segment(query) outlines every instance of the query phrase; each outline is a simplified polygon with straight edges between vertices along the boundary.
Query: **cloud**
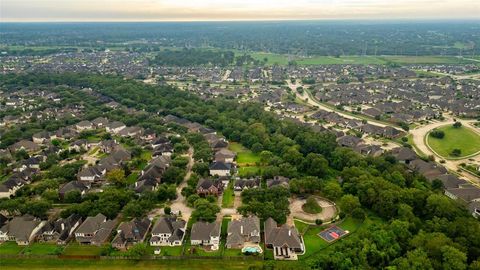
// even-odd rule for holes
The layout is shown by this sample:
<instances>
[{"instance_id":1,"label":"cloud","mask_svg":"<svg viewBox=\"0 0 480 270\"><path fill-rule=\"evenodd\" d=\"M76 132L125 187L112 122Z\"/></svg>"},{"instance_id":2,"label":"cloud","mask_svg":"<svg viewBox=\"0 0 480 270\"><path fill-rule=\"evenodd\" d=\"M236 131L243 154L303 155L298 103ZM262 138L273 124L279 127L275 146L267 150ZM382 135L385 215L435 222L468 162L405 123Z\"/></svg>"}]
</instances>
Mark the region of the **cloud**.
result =
<instances>
[{"instance_id":1,"label":"cloud","mask_svg":"<svg viewBox=\"0 0 480 270\"><path fill-rule=\"evenodd\" d=\"M286 19L385 19L408 18L477 18L480 13L480 1L476 0L399 0L395 1L379 0L237 0L96 0L0 0L0 17L2 21L158 21L179 20L183 21L200 20L263 20Z\"/></svg>"}]
</instances>

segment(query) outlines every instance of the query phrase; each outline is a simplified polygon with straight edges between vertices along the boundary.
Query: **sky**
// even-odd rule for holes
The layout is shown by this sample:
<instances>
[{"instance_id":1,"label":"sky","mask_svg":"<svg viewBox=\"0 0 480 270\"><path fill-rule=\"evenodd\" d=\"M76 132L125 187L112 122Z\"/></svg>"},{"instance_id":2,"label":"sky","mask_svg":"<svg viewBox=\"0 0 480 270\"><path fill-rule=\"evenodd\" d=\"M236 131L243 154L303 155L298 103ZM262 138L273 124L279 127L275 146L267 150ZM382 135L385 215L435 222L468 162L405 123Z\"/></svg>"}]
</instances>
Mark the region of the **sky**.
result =
<instances>
[{"instance_id":1,"label":"sky","mask_svg":"<svg viewBox=\"0 0 480 270\"><path fill-rule=\"evenodd\" d=\"M318 20L341 19L466 19L480 19L480 0L0 0L0 22L62 21L208 21L253 20L304 20L313 19Z\"/></svg>"}]
</instances>

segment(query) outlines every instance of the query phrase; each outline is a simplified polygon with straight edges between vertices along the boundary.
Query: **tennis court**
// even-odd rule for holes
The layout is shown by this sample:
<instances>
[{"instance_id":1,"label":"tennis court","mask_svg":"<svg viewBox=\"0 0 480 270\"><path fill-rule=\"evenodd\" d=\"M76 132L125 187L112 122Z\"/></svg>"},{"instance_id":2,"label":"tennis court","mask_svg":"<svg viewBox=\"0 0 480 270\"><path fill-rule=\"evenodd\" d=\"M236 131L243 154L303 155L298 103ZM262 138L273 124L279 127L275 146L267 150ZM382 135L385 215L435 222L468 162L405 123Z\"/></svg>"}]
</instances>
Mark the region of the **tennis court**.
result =
<instances>
[{"instance_id":1,"label":"tennis court","mask_svg":"<svg viewBox=\"0 0 480 270\"><path fill-rule=\"evenodd\" d=\"M318 234L321 238L328 242L331 242L336 240L347 234L348 232L336 226L332 226L322 231Z\"/></svg>"}]
</instances>

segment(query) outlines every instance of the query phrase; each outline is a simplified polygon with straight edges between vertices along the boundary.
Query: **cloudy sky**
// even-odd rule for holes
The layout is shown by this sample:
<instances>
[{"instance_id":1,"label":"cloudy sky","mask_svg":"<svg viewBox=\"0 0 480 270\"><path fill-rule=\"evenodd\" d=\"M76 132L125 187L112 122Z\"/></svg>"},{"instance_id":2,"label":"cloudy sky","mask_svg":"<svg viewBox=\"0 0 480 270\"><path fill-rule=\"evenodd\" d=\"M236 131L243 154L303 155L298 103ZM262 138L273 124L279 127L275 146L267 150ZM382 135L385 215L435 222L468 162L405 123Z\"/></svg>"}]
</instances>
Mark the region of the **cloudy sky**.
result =
<instances>
[{"instance_id":1,"label":"cloudy sky","mask_svg":"<svg viewBox=\"0 0 480 270\"><path fill-rule=\"evenodd\" d=\"M18 21L22 22L33 21L187 21L220 20L265 20L288 19L407 19L480 19L480 0L0 0L0 21Z\"/></svg>"}]
</instances>

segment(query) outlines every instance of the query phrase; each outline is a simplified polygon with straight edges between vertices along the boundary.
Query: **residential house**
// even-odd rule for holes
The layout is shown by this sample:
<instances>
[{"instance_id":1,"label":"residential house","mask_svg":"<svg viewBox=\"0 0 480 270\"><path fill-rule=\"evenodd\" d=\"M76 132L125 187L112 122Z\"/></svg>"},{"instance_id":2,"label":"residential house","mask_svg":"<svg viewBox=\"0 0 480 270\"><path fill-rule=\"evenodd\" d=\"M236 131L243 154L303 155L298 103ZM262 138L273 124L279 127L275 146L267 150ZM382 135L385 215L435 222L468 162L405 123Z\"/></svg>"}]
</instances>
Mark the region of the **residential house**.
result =
<instances>
[{"instance_id":1,"label":"residential house","mask_svg":"<svg viewBox=\"0 0 480 270\"><path fill-rule=\"evenodd\" d=\"M192 225L191 236L190 238L192 246L200 245L208 248L212 250L219 250L220 239L221 227L219 222L208 223L208 222L199 221Z\"/></svg>"},{"instance_id":2,"label":"residential house","mask_svg":"<svg viewBox=\"0 0 480 270\"><path fill-rule=\"evenodd\" d=\"M134 245L138 243L143 243L147 235L148 230L150 229L151 223L150 219L146 218L140 219L141 218L136 218L131 221L127 222L122 222L117 229L117 233L112 242L112 247L123 250L125 250Z\"/></svg>"},{"instance_id":3,"label":"residential house","mask_svg":"<svg viewBox=\"0 0 480 270\"><path fill-rule=\"evenodd\" d=\"M260 185L260 178L258 177L254 177L256 178L242 179L237 179L234 181L234 185L233 187L234 191L242 191L248 189L254 188L258 188Z\"/></svg>"},{"instance_id":4,"label":"residential house","mask_svg":"<svg viewBox=\"0 0 480 270\"><path fill-rule=\"evenodd\" d=\"M36 235L46 223L45 221L42 221L30 215L23 215L25 216L15 217L4 225L0 230L5 237L5 234L7 238L0 239L0 241L15 241L19 245L28 245L34 241Z\"/></svg>"},{"instance_id":5,"label":"residential house","mask_svg":"<svg viewBox=\"0 0 480 270\"><path fill-rule=\"evenodd\" d=\"M297 254L303 253L305 249L303 241L301 236L298 232L294 226L290 227L284 223L281 227L272 218L268 218L265 222L264 226L265 244L266 248L269 248L273 249L275 259L297 259Z\"/></svg>"},{"instance_id":6,"label":"residential house","mask_svg":"<svg viewBox=\"0 0 480 270\"><path fill-rule=\"evenodd\" d=\"M105 175L106 171L105 169L97 165L96 166L92 166L81 168L77 175L77 179L80 181L85 182L90 184L96 182L100 181L104 175Z\"/></svg>"},{"instance_id":7,"label":"residential house","mask_svg":"<svg viewBox=\"0 0 480 270\"><path fill-rule=\"evenodd\" d=\"M150 243L151 246L181 246L185 235L186 225L186 221L185 221L174 216L160 217L152 229Z\"/></svg>"},{"instance_id":8,"label":"residential house","mask_svg":"<svg viewBox=\"0 0 480 270\"><path fill-rule=\"evenodd\" d=\"M85 121L77 122L79 123L75 124L75 128L79 131L89 130L93 129L93 124L89 121L83 120Z\"/></svg>"},{"instance_id":9,"label":"residential house","mask_svg":"<svg viewBox=\"0 0 480 270\"><path fill-rule=\"evenodd\" d=\"M50 140L51 135L50 134L50 133L46 131L42 131L37 133L36 133L32 135L32 141L37 144L43 144Z\"/></svg>"},{"instance_id":10,"label":"residential house","mask_svg":"<svg viewBox=\"0 0 480 270\"><path fill-rule=\"evenodd\" d=\"M92 122L93 126L98 129L103 128L109 123L109 120L107 118L103 117L99 117L95 119Z\"/></svg>"},{"instance_id":11,"label":"residential house","mask_svg":"<svg viewBox=\"0 0 480 270\"><path fill-rule=\"evenodd\" d=\"M24 180L16 177L10 177L10 178L0 184L0 198L9 198L16 193L16 191L25 185L27 183Z\"/></svg>"},{"instance_id":12,"label":"residential house","mask_svg":"<svg viewBox=\"0 0 480 270\"><path fill-rule=\"evenodd\" d=\"M233 152L225 148L222 148L215 153L215 160L216 162L229 163L233 163L236 156L235 152Z\"/></svg>"},{"instance_id":13,"label":"residential house","mask_svg":"<svg viewBox=\"0 0 480 270\"><path fill-rule=\"evenodd\" d=\"M87 217L85 220L78 228L75 232L75 237L77 242L81 244L88 244L95 245L99 246L105 243L111 235L113 229L115 225L115 221L107 219L104 215L100 213L93 217Z\"/></svg>"},{"instance_id":14,"label":"residential house","mask_svg":"<svg viewBox=\"0 0 480 270\"><path fill-rule=\"evenodd\" d=\"M215 161L211 165L210 163L209 169L210 175L215 176L230 176L232 168L232 164L231 163L227 163Z\"/></svg>"},{"instance_id":15,"label":"residential house","mask_svg":"<svg viewBox=\"0 0 480 270\"><path fill-rule=\"evenodd\" d=\"M24 150L30 153L36 152L40 150L40 146L32 141L24 140L22 140L14 144L9 148L11 152L15 152L20 150Z\"/></svg>"},{"instance_id":16,"label":"residential house","mask_svg":"<svg viewBox=\"0 0 480 270\"><path fill-rule=\"evenodd\" d=\"M202 196L206 196L210 195L217 196L223 192L224 185L221 180L217 179L213 180L208 178L204 179L200 179L198 183L196 188L196 192L197 194Z\"/></svg>"},{"instance_id":17,"label":"residential house","mask_svg":"<svg viewBox=\"0 0 480 270\"><path fill-rule=\"evenodd\" d=\"M245 243L253 243L258 244L260 241L260 221L258 217L254 216L247 217L243 217L240 219L235 219L229 222L227 232L226 248L236 248L240 249L244 247Z\"/></svg>"},{"instance_id":18,"label":"residential house","mask_svg":"<svg viewBox=\"0 0 480 270\"><path fill-rule=\"evenodd\" d=\"M290 179L286 177L280 176L274 176L274 178L272 179L268 179L266 183L267 183L267 188L269 188L277 186L289 187L289 181Z\"/></svg>"},{"instance_id":19,"label":"residential house","mask_svg":"<svg viewBox=\"0 0 480 270\"><path fill-rule=\"evenodd\" d=\"M65 184L58 190L60 199L64 199L66 194L73 191L77 191L83 196L90 187L89 186L87 182L83 181L72 181Z\"/></svg>"},{"instance_id":20,"label":"residential house","mask_svg":"<svg viewBox=\"0 0 480 270\"><path fill-rule=\"evenodd\" d=\"M122 129L126 128L126 125L124 123L117 121L115 121L110 123L105 126L106 127L106 131L110 133L118 134Z\"/></svg>"},{"instance_id":21,"label":"residential house","mask_svg":"<svg viewBox=\"0 0 480 270\"><path fill-rule=\"evenodd\" d=\"M72 214L66 218L61 218L55 221L51 221L45 224L39 232L37 237L38 241L43 242L55 242L59 245L63 245L67 243L69 239L73 236L73 233L78 226L82 223L82 219L80 215L76 214Z\"/></svg>"}]
</instances>

